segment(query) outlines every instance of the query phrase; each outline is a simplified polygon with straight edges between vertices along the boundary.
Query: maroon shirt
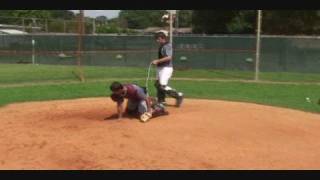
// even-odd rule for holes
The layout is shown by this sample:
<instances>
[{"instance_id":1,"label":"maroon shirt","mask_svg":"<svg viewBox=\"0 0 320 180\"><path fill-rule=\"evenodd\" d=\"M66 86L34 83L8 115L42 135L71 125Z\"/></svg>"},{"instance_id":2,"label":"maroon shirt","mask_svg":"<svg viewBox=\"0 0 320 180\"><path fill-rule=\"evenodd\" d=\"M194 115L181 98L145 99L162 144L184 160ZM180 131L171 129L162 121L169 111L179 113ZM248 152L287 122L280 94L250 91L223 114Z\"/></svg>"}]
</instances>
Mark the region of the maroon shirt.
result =
<instances>
[{"instance_id":1,"label":"maroon shirt","mask_svg":"<svg viewBox=\"0 0 320 180\"><path fill-rule=\"evenodd\" d=\"M144 89L134 84L124 84L123 86L127 88L127 92L125 96L123 97L119 95L112 93L111 96L112 100L116 102L121 103L124 101L124 98L128 98L126 99L133 101L139 101L147 99L145 98L147 97L145 91L144 93Z\"/></svg>"}]
</instances>

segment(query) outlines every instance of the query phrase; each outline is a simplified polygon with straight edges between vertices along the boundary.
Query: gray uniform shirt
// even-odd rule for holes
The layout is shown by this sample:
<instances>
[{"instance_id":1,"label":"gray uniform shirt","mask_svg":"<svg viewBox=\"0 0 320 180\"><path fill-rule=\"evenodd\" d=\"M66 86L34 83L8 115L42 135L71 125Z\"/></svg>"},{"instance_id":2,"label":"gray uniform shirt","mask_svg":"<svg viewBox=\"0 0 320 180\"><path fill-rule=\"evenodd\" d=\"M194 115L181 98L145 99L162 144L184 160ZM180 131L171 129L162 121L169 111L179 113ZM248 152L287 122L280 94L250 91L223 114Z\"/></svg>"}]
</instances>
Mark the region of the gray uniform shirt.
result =
<instances>
[{"instance_id":1,"label":"gray uniform shirt","mask_svg":"<svg viewBox=\"0 0 320 180\"><path fill-rule=\"evenodd\" d=\"M164 57L171 56L172 58L173 54L173 51L172 46L169 42L159 47L158 54L158 58L160 59ZM170 60L170 61L157 64L157 67L173 67L172 60Z\"/></svg>"}]
</instances>

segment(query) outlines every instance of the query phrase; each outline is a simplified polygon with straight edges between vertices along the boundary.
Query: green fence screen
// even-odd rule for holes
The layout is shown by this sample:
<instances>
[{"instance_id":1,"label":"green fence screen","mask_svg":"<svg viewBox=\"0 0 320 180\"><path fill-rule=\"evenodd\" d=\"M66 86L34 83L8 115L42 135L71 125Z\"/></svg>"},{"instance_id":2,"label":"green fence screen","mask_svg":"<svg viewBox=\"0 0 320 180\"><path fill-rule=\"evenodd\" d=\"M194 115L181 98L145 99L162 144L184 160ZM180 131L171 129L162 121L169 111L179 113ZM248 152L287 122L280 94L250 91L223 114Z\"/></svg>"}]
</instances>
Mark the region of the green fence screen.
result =
<instances>
[{"instance_id":1,"label":"green fence screen","mask_svg":"<svg viewBox=\"0 0 320 180\"><path fill-rule=\"evenodd\" d=\"M173 38L174 44L174 66L179 69L208 69L229 70L254 71L256 39L255 35L224 35L202 36L189 35L187 36L176 36ZM32 59L37 64L77 65L77 61L78 35L0 35L0 63L32 63ZM101 35L87 35L83 37L83 49L81 61L81 65L102 66L126 66L147 67L151 61L157 57L157 45L152 36ZM265 72L297 72L316 73L320 72L320 39L316 37L278 36L267 36L263 35L261 39L260 71ZM34 45L31 43L34 39Z\"/></svg>"}]
</instances>

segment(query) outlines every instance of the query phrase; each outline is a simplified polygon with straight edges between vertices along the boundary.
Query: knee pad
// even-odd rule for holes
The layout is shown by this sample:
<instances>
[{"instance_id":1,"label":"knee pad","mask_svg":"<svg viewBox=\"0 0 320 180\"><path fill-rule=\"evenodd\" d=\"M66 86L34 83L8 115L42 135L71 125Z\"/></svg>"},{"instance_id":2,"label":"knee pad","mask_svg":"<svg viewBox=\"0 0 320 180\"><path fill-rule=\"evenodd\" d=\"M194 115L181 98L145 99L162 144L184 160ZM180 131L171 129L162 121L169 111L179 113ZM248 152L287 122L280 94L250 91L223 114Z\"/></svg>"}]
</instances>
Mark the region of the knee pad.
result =
<instances>
[{"instance_id":1,"label":"knee pad","mask_svg":"<svg viewBox=\"0 0 320 180\"><path fill-rule=\"evenodd\" d=\"M160 81L156 81L154 85L155 85L156 89L159 91L165 91L165 87L167 86L163 85L162 85L158 82Z\"/></svg>"},{"instance_id":2,"label":"knee pad","mask_svg":"<svg viewBox=\"0 0 320 180\"><path fill-rule=\"evenodd\" d=\"M179 94L176 90L168 86L164 86L163 88L166 94L172 97L177 98L178 98Z\"/></svg>"},{"instance_id":3,"label":"knee pad","mask_svg":"<svg viewBox=\"0 0 320 180\"><path fill-rule=\"evenodd\" d=\"M166 91L171 91L175 89L170 88L172 87L166 86L162 86L162 88Z\"/></svg>"}]
</instances>

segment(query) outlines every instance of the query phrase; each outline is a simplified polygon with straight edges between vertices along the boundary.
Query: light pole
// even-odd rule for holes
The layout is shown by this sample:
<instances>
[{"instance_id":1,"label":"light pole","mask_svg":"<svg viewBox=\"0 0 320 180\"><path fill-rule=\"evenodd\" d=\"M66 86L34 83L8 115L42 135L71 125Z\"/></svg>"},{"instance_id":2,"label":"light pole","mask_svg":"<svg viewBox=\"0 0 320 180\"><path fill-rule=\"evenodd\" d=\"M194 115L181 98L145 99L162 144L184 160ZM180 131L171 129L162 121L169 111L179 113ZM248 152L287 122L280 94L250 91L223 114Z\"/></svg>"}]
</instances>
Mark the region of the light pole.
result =
<instances>
[{"instance_id":1,"label":"light pole","mask_svg":"<svg viewBox=\"0 0 320 180\"><path fill-rule=\"evenodd\" d=\"M32 18L32 24L31 28L32 36L32 43L31 41L32 45L32 63L34 66L35 62L35 46L34 33L33 35L34 31L34 28L36 24L35 22L35 18Z\"/></svg>"},{"instance_id":2,"label":"light pole","mask_svg":"<svg viewBox=\"0 0 320 180\"><path fill-rule=\"evenodd\" d=\"M35 64L35 40L32 38L32 63L33 65ZM33 37L33 36L32 36Z\"/></svg>"},{"instance_id":3,"label":"light pole","mask_svg":"<svg viewBox=\"0 0 320 180\"><path fill-rule=\"evenodd\" d=\"M169 34L170 38L170 43L173 44L173 17L176 13L176 10L168 10L169 12L169 17L170 15L169 19L170 17L169 24L170 22L169 32L170 36Z\"/></svg>"}]
</instances>

